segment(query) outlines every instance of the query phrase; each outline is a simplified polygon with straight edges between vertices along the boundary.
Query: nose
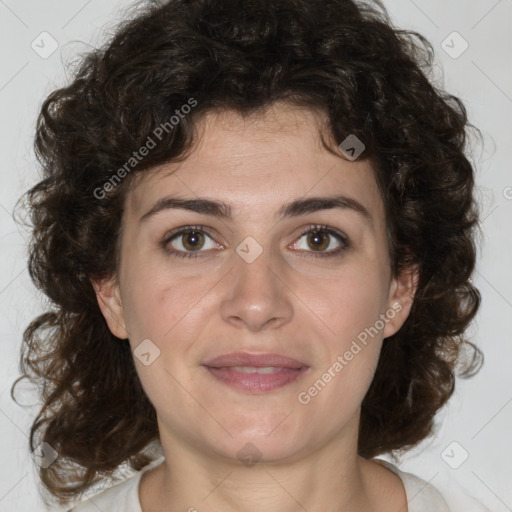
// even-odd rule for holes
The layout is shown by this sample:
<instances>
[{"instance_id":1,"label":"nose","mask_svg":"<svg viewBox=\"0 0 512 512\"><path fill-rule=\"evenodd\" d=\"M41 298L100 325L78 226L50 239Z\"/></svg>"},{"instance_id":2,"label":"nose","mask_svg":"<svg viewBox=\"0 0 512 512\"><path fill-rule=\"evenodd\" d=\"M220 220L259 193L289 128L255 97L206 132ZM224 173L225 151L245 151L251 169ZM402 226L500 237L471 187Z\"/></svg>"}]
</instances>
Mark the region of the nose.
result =
<instances>
[{"instance_id":1,"label":"nose","mask_svg":"<svg viewBox=\"0 0 512 512\"><path fill-rule=\"evenodd\" d=\"M264 250L254 261L249 262L237 254L234 255L232 268L227 277L228 283L225 296L221 304L221 314L224 320L238 328L245 328L254 332L270 328L277 328L289 322L293 316L293 308L291 300L293 293L286 285L286 279L284 267L280 262L278 257L272 258L268 250Z\"/></svg>"}]
</instances>

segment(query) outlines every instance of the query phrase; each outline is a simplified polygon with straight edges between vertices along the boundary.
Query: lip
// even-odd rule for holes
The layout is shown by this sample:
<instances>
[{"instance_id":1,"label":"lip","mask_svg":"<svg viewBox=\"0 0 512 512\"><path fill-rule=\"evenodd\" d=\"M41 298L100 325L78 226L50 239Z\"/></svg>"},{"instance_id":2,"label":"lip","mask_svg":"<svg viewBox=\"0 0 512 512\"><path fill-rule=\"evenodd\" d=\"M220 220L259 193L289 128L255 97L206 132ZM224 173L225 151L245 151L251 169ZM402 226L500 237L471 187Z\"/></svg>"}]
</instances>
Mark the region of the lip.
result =
<instances>
[{"instance_id":1,"label":"lip","mask_svg":"<svg viewBox=\"0 0 512 512\"><path fill-rule=\"evenodd\" d=\"M232 353L224 354L216 357L204 363L204 366L215 368L221 368L239 366L245 366L258 368L271 366L276 367L294 369L298 369L309 366L308 365L295 359L274 353L256 353L256 354L245 352L234 352Z\"/></svg>"},{"instance_id":2,"label":"lip","mask_svg":"<svg viewBox=\"0 0 512 512\"><path fill-rule=\"evenodd\" d=\"M283 387L296 381L308 370L309 366L295 359L278 354L271 353L255 354L244 352L235 352L216 357L210 360L203 365L216 380L237 390L255 394L268 392ZM260 370L266 373L259 373L258 368L267 368L272 366L275 370ZM246 367L251 373L244 372L240 367Z\"/></svg>"}]
</instances>

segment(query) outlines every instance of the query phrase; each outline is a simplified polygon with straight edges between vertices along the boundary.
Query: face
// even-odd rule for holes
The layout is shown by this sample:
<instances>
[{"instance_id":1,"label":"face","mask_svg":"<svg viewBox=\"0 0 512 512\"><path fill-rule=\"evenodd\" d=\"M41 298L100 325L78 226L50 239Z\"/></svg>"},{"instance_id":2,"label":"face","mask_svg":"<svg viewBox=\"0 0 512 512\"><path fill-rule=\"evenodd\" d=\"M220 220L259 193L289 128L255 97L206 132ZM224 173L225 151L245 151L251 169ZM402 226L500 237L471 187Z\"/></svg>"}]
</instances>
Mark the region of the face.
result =
<instances>
[{"instance_id":1,"label":"face","mask_svg":"<svg viewBox=\"0 0 512 512\"><path fill-rule=\"evenodd\" d=\"M114 335L129 339L139 378L157 413L162 443L176 443L207 454L235 459L249 442L256 446L263 460L293 460L330 443L341 442L346 431L357 432L361 403L371 383L384 338L397 332L408 315L414 290L414 274L392 278L388 256L383 203L369 162L362 160L349 161L328 152L321 144L319 129L322 116L301 108L276 104L264 114L244 119L232 111L211 113L198 124L199 143L183 163L163 165L135 182L127 196L122 224L120 265L116 278L94 283L100 306ZM227 204L224 217L198 198ZM219 356L241 352L250 359L231 357L215 362ZM189 200L190 209L177 207L170 199ZM344 196L344 202L309 201Z\"/></svg>"}]
</instances>

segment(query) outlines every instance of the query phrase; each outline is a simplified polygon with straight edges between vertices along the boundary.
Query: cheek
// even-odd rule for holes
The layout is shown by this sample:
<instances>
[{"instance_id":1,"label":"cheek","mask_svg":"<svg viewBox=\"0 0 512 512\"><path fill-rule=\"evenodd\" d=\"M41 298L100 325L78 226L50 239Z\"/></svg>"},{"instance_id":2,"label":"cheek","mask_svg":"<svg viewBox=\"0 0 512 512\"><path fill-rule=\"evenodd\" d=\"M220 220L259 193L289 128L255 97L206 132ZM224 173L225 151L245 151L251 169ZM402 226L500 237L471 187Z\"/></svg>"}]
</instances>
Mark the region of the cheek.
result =
<instances>
[{"instance_id":1,"label":"cheek","mask_svg":"<svg viewBox=\"0 0 512 512\"><path fill-rule=\"evenodd\" d=\"M121 270L123 311L129 337L133 344L140 338L159 339L164 331L171 328L177 320L180 311L185 301L179 300L179 287L175 285L176 280L161 266L155 266L150 259L136 254L127 254L124 262L124 266ZM170 303L174 304L172 308L168 307Z\"/></svg>"},{"instance_id":2,"label":"cheek","mask_svg":"<svg viewBox=\"0 0 512 512\"><path fill-rule=\"evenodd\" d=\"M298 399L309 411L324 417L325 427L335 432L357 412L372 382L378 362L382 345L382 326L378 324L381 311L378 295L379 290L369 282L355 290L353 281L347 293L342 294L335 288L330 289L331 302L325 304L331 314L326 316L325 324L329 325L329 334L323 337L327 352L321 363L302 389ZM336 415L325 416L325 411L337 411ZM359 279L357 283L363 285Z\"/></svg>"},{"instance_id":3,"label":"cheek","mask_svg":"<svg viewBox=\"0 0 512 512\"><path fill-rule=\"evenodd\" d=\"M387 300L387 287L377 267L355 265L350 268L348 267L333 280L325 284L322 288L322 293L315 292L315 299L317 307L333 335L342 346L350 340L357 337L361 333L375 325L380 315L384 311Z\"/></svg>"},{"instance_id":4,"label":"cheek","mask_svg":"<svg viewBox=\"0 0 512 512\"><path fill-rule=\"evenodd\" d=\"M216 282L197 274L191 275L177 269L172 269L164 263L160 262L151 264L149 258L134 258L130 261L126 261L126 271L123 276L123 307L126 325L129 336L132 340L150 338L158 345L163 347L172 340L173 346L181 340L185 340L195 334L190 331L200 327L200 316L205 314L205 308L209 302L205 299L205 294Z\"/></svg>"},{"instance_id":5,"label":"cheek","mask_svg":"<svg viewBox=\"0 0 512 512\"><path fill-rule=\"evenodd\" d=\"M323 400L332 400L341 405L353 401L361 400L371 382L379 359L385 323L381 315L385 312L386 296L386 284L379 275L378 268L354 268L341 273L335 282L326 284L309 296L314 306L312 308L328 329L323 329L327 334L323 337L327 348L326 361L315 373L315 378L321 380L317 387L320 391L325 383L331 392L323 393Z\"/></svg>"}]
</instances>

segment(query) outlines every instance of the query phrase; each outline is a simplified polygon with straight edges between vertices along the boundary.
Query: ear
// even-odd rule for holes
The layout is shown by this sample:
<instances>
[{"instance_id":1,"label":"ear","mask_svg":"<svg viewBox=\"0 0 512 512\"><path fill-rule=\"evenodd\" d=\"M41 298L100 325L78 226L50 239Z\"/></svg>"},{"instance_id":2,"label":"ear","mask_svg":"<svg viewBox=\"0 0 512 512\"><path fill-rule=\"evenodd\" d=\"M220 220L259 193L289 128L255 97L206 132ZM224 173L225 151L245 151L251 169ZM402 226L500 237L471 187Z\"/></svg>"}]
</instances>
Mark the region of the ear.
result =
<instances>
[{"instance_id":1,"label":"ear","mask_svg":"<svg viewBox=\"0 0 512 512\"><path fill-rule=\"evenodd\" d=\"M119 285L115 276L98 280L90 279L91 283L95 291L99 306L111 332L117 337L121 339L125 339L129 337L125 325L123 307L120 294Z\"/></svg>"},{"instance_id":2,"label":"ear","mask_svg":"<svg viewBox=\"0 0 512 512\"><path fill-rule=\"evenodd\" d=\"M419 271L416 265L404 270L398 277L392 279L388 299L388 309L386 313L387 320L383 334L384 339L391 336L399 330L405 322L410 312L414 299L417 288L419 277Z\"/></svg>"}]
</instances>

